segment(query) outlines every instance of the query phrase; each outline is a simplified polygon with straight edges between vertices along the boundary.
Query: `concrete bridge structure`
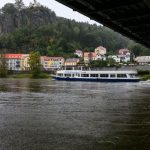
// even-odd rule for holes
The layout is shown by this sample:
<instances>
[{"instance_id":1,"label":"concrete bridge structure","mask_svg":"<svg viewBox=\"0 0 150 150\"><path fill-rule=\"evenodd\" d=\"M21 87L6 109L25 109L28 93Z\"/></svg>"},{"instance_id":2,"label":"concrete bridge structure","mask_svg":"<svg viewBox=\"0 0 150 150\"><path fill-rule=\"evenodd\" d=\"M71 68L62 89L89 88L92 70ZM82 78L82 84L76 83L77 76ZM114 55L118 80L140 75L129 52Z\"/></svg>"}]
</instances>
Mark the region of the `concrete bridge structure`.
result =
<instances>
[{"instance_id":1,"label":"concrete bridge structure","mask_svg":"<svg viewBox=\"0 0 150 150\"><path fill-rule=\"evenodd\" d=\"M71 8L76 11L77 11L102 24L134 40L148 47L150 47L150 0L55 0Z\"/></svg>"}]
</instances>

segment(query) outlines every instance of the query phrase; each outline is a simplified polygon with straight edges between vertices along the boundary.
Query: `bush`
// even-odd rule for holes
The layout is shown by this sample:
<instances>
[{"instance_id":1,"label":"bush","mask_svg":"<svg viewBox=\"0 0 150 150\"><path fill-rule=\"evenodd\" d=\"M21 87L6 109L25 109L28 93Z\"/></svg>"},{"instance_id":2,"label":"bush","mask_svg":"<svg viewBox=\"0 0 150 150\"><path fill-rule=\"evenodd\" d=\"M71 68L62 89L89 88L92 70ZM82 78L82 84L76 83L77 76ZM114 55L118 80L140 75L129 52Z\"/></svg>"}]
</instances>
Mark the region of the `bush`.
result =
<instances>
[{"instance_id":1,"label":"bush","mask_svg":"<svg viewBox=\"0 0 150 150\"><path fill-rule=\"evenodd\" d=\"M150 74L150 71L148 70L138 70L138 75L146 75Z\"/></svg>"},{"instance_id":2,"label":"bush","mask_svg":"<svg viewBox=\"0 0 150 150\"><path fill-rule=\"evenodd\" d=\"M50 75L46 73L41 73L37 75L36 76L36 77L32 75L32 79L33 78L39 79L37 78L43 79L50 78Z\"/></svg>"},{"instance_id":3,"label":"bush","mask_svg":"<svg viewBox=\"0 0 150 150\"><path fill-rule=\"evenodd\" d=\"M146 81L146 80L150 80L150 75L143 75L145 76L141 76L141 80Z\"/></svg>"}]
</instances>

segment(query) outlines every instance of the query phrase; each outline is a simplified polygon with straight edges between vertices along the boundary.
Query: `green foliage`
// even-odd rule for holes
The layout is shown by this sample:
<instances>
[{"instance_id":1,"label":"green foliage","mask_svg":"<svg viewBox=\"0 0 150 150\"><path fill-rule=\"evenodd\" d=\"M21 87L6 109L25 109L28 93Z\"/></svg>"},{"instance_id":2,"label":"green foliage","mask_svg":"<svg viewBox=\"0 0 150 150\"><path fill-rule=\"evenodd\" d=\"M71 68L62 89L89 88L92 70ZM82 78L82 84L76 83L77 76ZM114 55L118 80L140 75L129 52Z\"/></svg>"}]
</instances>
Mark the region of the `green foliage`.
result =
<instances>
[{"instance_id":1,"label":"green foliage","mask_svg":"<svg viewBox=\"0 0 150 150\"><path fill-rule=\"evenodd\" d=\"M6 60L4 54L1 54L0 57L0 77L3 78L7 77L7 65Z\"/></svg>"},{"instance_id":2,"label":"green foliage","mask_svg":"<svg viewBox=\"0 0 150 150\"><path fill-rule=\"evenodd\" d=\"M90 61L89 66L92 67L107 67L108 62L104 60L93 60L95 61Z\"/></svg>"},{"instance_id":3,"label":"green foliage","mask_svg":"<svg viewBox=\"0 0 150 150\"><path fill-rule=\"evenodd\" d=\"M141 78L141 80L146 81L146 80L150 80L150 75L142 75Z\"/></svg>"},{"instance_id":4,"label":"green foliage","mask_svg":"<svg viewBox=\"0 0 150 150\"><path fill-rule=\"evenodd\" d=\"M32 74L32 77L35 78L39 78L39 77L41 73L41 69L40 56L39 52L30 52L29 59L29 63Z\"/></svg>"},{"instance_id":5,"label":"green foliage","mask_svg":"<svg viewBox=\"0 0 150 150\"><path fill-rule=\"evenodd\" d=\"M14 14L17 10L14 5L15 4L10 3L6 3L8 4L5 4L3 8L1 9L3 14Z\"/></svg>"},{"instance_id":6,"label":"green foliage","mask_svg":"<svg viewBox=\"0 0 150 150\"><path fill-rule=\"evenodd\" d=\"M31 78L33 76L30 74L12 74L14 75L9 75L9 78Z\"/></svg>"},{"instance_id":7,"label":"green foliage","mask_svg":"<svg viewBox=\"0 0 150 150\"><path fill-rule=\"evenodd\" d=\"M146 81L146 80L150 80L150 71L148 70L138 70L138 75L140 76L141 80Z\"/></svg>"},{"instance_id":8,"label":"green foliage","mask_svg":"<svg viewBox=\"0 0 150 150\"><path fill-rule=\"evenodd\" d=\"M13 75L9 75L9 78L21 78L19 79L24 78L33 78L33 75L31 74L15 74ZM46 73L41 73L38 75L39 76L35 78L45 79L50 78L50 75Z\"/></svg>"},{"instance_id":9,"label":"green foliage","mask_svg":"<svg viewBox=\"0 0 150 150\"><path fill-rule=\"evenodd\" d=\"M106 59L108 60L96 60L90 61L89 66L92 67L109 67L107 66L112 67L116 65L114 60L110 58Z\"/></svg>"},{"instance_id":10,"label":"green foliage","mask_svg":"<svg viewBox=\"0 0 150 150\"><path fill-rule=\"evenodd\" d=\"M142 55L150 55L150 49L147 48L139 44L132 41L130 41L128 45L128 47L135 56L136 57Z\"/></svg>"},{"instance_id":11,"label":"green foliage","mask_svg":"<svg viewBox=\"0 0 150 150\"><path fill-rule=\"evenodd\" d=\"M138 70L138 75L146 75L150 74L150 71L148 70Z\"/></svg>"},{"instance_id":12,"label":"green foliage","mask_svg":"<svg viewBox=\"0 0 150 150\"><path fill-rule=\"evenodd\" d=\"M46 73L40 73L38 77L38 78L45 79L50 78L50 75Z\"/></svg>"},{"instance_id":13,"label":"green foliage","mask_svg":"<svg viewBox=\"0 0 150 150\"><path fill-rule=\"evenodd\" d=\"M107 66L110 66L111 67L116 65L116 63L114 59L110 58L108 58L107 61Z\"/></svg>"},{"instance_id":14,"label":"green foliage","mask_svg":"<svg viewBox=\"0 0 150 150\"><path fill-rule=\"evenodd\" d=\"M87 23L80 23L73 20L69 20L64 18L56 17L55 13L43 6L39 5L32 5L32 7L28 7L24 8L24 4L23 4L22 0L16 0L14 4L5 5L3 9L3 16L7 16L7 14L12 12L16 13L15 12L17 8L17 16L20 11L20 17L25 13L22 19L23 23L16 28L13 32L0 36L0 49L7 49L9 52L14 53L22 52L23 53L29 53L30 49L40 52L41 55L56 56L70 57L70 54L74 53L74 50L78 49L82 49L84 51L93 51L98 46L103 46L107 48L107 52L111 54L115 54L118 49L127 47L133 51L136 56L141 55L150 55L150 50L142 46L103 26L91 25ZM41 17L37 18L33 15L39 12L43 12Z\"/></svg>"},{"instance_id":15,"label":"green foliage","mask_svg":"<svg viewBox=\"0 0 150 150\"><path fill-rule=\"evenodd\" d=\"M23 0L15 0L15 6L17 9L17 10L21 11L20 10L24 8L24 5Z\"/></svg>"}]
</instances>

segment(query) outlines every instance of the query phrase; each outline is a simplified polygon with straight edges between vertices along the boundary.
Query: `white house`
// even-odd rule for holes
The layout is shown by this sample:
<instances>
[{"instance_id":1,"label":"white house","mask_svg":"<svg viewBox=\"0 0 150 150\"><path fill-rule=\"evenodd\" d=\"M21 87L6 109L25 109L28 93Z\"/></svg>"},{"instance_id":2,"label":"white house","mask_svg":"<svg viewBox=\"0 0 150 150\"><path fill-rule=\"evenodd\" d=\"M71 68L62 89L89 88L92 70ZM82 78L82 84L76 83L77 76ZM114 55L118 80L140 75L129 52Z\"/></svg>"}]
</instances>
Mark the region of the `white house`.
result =
<instances>
[{"instance_id":1,"label":"white house","mask_svg":"<svg viewBox=\"0 0 150 150\"><path fill-rule=\"evenodd\" d=\"M105 48L101 46L100 46L95 49L95 53L96 57L95 60L106 60L106 55L105 57L106 53L106 48Z\"/></svg>"},{"instance_id":2,"label":"white house","mask_svg":"<svg viewBox=\"0 0 150 150\"><path fill-rule=\"evenodd\" d=\"M6 62L7 62L8 70L21 70L21 62L22 54L5 54Z\"/></svg>"},{"instance_id":3,"label":"white house","mask_svg":"<svg viewBox=\"0 0 150 150\"><path fill-rule=\"evenodd\" d=\"M115 62L120 63L121 60L120 59L117 55L111 55L113 56L108 56L108 58L112 58Z\"/></svg>"}]
</instances>

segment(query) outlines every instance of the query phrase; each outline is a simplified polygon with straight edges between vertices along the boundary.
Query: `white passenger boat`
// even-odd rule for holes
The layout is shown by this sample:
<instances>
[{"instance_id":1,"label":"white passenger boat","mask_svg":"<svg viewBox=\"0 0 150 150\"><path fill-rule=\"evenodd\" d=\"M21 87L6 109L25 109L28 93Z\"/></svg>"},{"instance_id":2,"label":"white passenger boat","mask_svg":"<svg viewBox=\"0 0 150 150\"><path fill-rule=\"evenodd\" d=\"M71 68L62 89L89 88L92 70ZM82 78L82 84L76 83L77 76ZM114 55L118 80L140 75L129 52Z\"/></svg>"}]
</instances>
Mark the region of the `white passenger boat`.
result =
<instances>
[{"instance_id":1,"label":"white passenger boat","mask_svg":"<svg viewBox=\"0 0 150 150\"><path fill-rule=\"evenodd\" d=\"M137 71L133 70L98 70L89 68L81 67L63 67L62 69L58 70L57 71L55 75L52 75L52 78L58 80L75 81L85 81L102 82L136 82L140 81L139 77L137 77Z\"/></svg>"}]
</instances>

